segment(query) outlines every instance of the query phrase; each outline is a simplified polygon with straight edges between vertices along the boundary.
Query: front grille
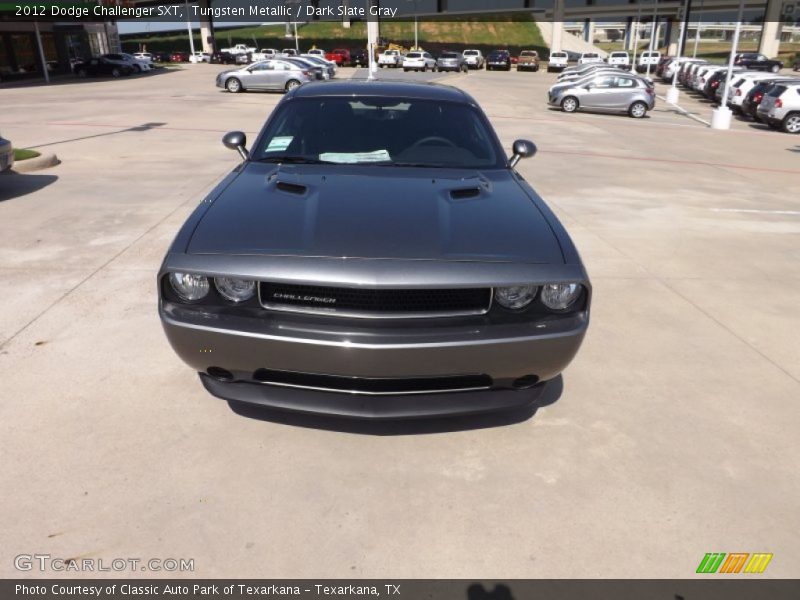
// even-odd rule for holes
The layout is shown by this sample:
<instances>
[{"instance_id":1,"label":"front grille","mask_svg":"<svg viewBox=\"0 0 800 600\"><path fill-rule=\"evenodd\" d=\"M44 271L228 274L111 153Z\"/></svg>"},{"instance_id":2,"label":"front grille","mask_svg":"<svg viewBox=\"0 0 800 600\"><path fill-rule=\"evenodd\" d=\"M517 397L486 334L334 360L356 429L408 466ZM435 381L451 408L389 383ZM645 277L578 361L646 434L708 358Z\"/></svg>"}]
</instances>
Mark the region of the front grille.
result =
<instances>
[{"instance_id":1,"label":"front grille","mask_svg":"<svg viewBox=\"0 0 800 600\"><path fill-rule=\"evenodd\" d=\"M286 284L270 282L262 282L259 287L260 301L263 307L272 310L370 318L404 318L485 314L491 306L492 288L444 289L369 289Z\"/></svg>"},{"instance_id":2,"label":"front grille","mask_svg":"<svg viewBox=\"0 0 800 600\"><path fill-rule=\"evenodd\" d=\"M315 390L370 395L392 395L470 391L488 389L492 387L493 381L489 375L467 375L407 378L362 378L262 369L253 372L253 379L264 384Z\"/></svg>"}]
</instances>

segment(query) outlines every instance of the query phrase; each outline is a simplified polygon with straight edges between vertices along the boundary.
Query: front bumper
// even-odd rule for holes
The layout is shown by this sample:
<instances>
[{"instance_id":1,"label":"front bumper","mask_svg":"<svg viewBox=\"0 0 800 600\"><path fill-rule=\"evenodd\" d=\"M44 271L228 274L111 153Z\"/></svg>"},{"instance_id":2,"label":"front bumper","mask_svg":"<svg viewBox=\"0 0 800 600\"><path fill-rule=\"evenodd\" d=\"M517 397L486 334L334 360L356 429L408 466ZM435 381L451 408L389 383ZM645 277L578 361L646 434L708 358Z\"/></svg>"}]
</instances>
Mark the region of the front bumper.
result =
<instances>
[{"instance_id":1,"label":"front bumper","mask_svg":"<svg viewBox=\"0 0 800 600\"><path fill-rule=\"evenodd\" d=\"M367 417L408 417L485 412L529 405L536 400L536 388L528 386L555 378L570 363L580 347L588 325L588 311L530 323L484 325L478 320L456 320L458 325L433 325L434 319L423 319L401 327L325 317L278 315L265 319L210 315L164 301L159 312L168 340L181 359L201 374L202 382L211 393L221 398L307 412ZM423 387L412 393L367 394L359 383L369 380L412 380L478 376L491 379L484 389L429 392ZM353 381L352 389L335 389L308 384L286 386L258 374L266 371L294 374L303 381L323 378ZM206 373L218 374L222 368L231 376L214 379Z\"/></svg>"}]
</instances>

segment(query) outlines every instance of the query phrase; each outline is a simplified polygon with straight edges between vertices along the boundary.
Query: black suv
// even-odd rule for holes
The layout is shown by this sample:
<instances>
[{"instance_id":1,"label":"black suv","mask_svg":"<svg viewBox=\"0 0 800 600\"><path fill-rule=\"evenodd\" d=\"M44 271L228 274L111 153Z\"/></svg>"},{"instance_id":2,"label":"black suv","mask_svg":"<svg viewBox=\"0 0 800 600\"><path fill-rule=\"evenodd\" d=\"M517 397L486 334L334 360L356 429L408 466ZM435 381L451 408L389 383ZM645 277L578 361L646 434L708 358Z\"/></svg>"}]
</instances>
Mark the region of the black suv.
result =
<instances>
[{"instance_id":1,"label":"black suv","mask_svg":"<svg viewBox=\"0 0 800 600\"><path fill-rule=\"evenodd\" d=\"M750 70L758 70L769 71L773 73L778 73L784 66L781 61L768 58L762 54L756 53L744 53L737 54L734 60L735 65L744 67Z\"/></svg>"}]
</instances>

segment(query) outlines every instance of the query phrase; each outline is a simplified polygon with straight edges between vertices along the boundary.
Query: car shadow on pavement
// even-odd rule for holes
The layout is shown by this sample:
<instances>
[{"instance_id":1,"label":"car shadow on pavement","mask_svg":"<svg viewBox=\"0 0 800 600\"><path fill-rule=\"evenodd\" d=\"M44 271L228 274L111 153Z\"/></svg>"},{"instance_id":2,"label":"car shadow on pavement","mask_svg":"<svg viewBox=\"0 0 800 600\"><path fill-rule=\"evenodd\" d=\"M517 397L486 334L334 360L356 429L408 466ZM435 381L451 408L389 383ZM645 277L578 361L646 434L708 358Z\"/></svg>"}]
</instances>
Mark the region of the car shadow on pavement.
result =
<instances>
[{"instance_id":1,"label":"car shadow on pavement","mask_svg":"<svg viewBox=\"0 0 800 600\"><path fill-rule=\"evenodd\" d=\"M26 195L37 191L51 184L59 178L54 175L46 175L20 174L11 172L0 175L0 202Z\"/></svg>"},{"instance_id":2,"label":"car shadow on pavement","mask_svg":"<svg viewBox=\"0 0 800 600\"><path fill-rule=\"evenodd\" d=\"M80 78L73 74L63 74L51 75L50 82L46 82L40 77L28 79L6 80L0 80L0 89L6 89L40 87L49 87L63 85L89 83L113 83L138 79L143 79L184 70L183 67L159 67L149 72L129 75L116 78L108 76L104 77L92 77Z\"/></svg>"},{"instance_id":3,"label":"car shadow on pavement","mask_svg":"<svg viewBox=\"0 0 800 600\"><path fill-rule=\"evenodd\" d=\"M299 427L365 435L386 436L433 434L507 426L531 419L540 408L553 404L559 400L563 392L563 379L560 375L545 384L540 396L529 406L519 409L466 416L412 419L380 420L357 419L296 413L236 402L228 402L232 411L242 417Z\"/></svg>"}]
</instances>

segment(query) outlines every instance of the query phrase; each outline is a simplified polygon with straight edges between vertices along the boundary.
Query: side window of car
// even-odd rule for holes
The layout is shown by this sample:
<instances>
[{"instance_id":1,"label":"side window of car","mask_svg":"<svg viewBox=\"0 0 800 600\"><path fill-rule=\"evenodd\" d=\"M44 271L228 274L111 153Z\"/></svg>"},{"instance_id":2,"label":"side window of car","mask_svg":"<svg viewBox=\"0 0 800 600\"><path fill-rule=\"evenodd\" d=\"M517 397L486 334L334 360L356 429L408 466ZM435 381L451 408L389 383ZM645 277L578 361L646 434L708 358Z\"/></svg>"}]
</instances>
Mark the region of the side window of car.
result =
<instances>
[{"instance_id":1,"label":"side window of car","mask_svg":"<svg viewBox=\"0 0 800 600\"><path fill-rule=\"evenodd\" d=\"M615 83L615 87L622 88L634 88L636 83L633 79L625 77L617 77Z\"/></svg>"},{"instance_id":2,"label":"side window of car","mask_svg":"<svg viewBox=\"0 0 800 600\"><path fill-rule=\"evenodd\" d=\"M615 79L612 75L612 77L604 77L596 79L594 83L593 87L602 89L613 88Z\"/></svg>"}]
</instances>

